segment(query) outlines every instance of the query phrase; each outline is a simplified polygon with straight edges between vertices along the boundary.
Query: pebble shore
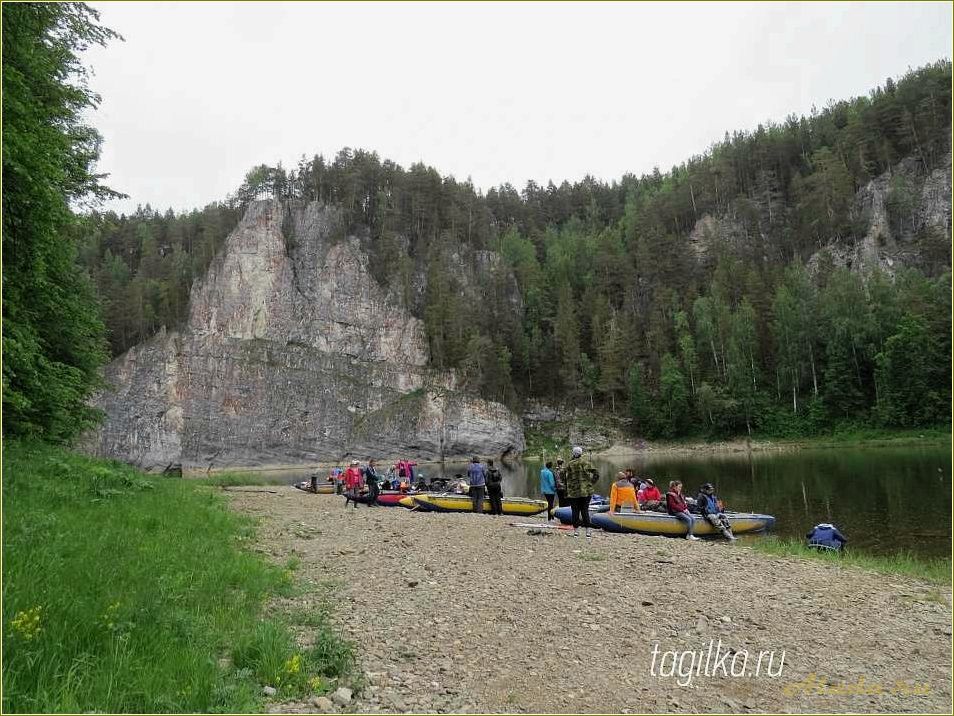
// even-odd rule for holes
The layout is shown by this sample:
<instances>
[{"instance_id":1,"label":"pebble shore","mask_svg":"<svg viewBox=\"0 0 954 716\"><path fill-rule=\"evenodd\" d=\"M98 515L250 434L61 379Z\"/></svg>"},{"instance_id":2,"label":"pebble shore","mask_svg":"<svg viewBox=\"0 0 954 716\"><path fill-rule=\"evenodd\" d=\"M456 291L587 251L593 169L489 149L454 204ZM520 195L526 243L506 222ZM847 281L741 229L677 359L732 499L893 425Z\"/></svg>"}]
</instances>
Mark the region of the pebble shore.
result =
<instances>
[{"instance_id":1,"label":"pebble shore","mask_svg":"<svg viewBox=\"0 0 954 716\"><path fill-rule=\"evenodd\" d=\"M257 549L280 563L297 556L306 593L293 607L307 609L332 592L336 627L357 644L365 682L350 700L272 703L272 712L298 713L330 710L383 713L427 713L886 712L951 713L951 588L805 560L762 555L739 544L594 532L592 540L557 529L534 535L510 522L545 522L540 518L424 513L398 508L344 508L342 497L307 494L287 486L227 493L234 509L261 519ZM659 659L666 652L703 652L697 673L685 687L666 661ZM712 643L737 661L748 654L744 677L712 670ZM776 672L784 649L784 661L780 675L752 675L760 652L774 652Z\"/></svg>"}]
</instances>

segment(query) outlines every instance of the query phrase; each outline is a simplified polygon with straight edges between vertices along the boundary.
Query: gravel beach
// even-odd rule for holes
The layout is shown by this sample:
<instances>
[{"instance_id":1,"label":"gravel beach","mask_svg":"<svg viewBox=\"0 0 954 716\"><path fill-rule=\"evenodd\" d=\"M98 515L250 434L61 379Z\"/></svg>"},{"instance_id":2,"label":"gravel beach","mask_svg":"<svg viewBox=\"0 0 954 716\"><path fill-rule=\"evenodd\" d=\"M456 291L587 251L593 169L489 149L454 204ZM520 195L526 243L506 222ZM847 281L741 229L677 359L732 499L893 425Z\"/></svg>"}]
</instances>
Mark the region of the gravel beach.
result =
<instances>
[{"instance_id":1,"label":"gravel beach","mask_svg":"<svg viewBox=\"0 0 954 716\"><path fill-rule=\"evenodd\" d=\"M280 563L297 556L306 594L295 599L294 608L308 609L320 602L332 581L336 624L357 645L366 683L350 702L335 704L334 709L361 712L536 712L559 713L725 712L951 712L951 588L800 559L765 556L738 544L594 532L592 540L557 529L538 535L510 525L514 521L543 523L543 519L423 513L397 508L344 508L342 497L307 494L285 486L226 492L234 509L261 519L257 549ZM312 702L271 704L274 712L313 712L320 709Z\"/></svg>"}]
</instances>

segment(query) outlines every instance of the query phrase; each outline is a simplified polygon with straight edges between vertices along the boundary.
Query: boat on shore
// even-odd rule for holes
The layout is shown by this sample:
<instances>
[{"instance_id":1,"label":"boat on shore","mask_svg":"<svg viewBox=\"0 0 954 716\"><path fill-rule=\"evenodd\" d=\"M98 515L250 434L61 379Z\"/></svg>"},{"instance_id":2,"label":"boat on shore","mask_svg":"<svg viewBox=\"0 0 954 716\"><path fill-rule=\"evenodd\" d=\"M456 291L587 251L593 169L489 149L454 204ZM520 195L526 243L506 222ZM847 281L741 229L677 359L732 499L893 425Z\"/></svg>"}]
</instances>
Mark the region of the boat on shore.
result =
<instances>
[{"instance_id":1,"label":"boat on shore","mask_svg":"<svg viewBox=\"0 0 954 716\"><path fill-rule=\"evenodd\" d=\"M565 506L554 509L554 517L565 525L572 525L572 511L570 507ZM591 500L589 507L591 519L595 514L609 511L609 503L601 498Z\"/></svg>"},{"instance_id":2,"label":"boat on shore","mask_svg":"<svg viewBox=\"0 0 954 716\"><path fill-rule=\"evenodd\" d=\"M591 513L590 518L594 526L610 532L633 533L656 535L685 536L686 526L670 514L648 511L638 512L611 512ZM725 512L726 516L734 534L757 533L774 527L775 518L770 515L753 513ZM699 515L694 515L695 519L694 534L698 536L716 535L720 534L711 523Z\"/></svg>"},{"instance_id":3,"label":"boat on shore","mask_svg":"<svg viewBox=\"0 0 954 716\"><path fill-rule=\"evenodd\" d=\"M449 493L416 494L411 496L416 507L423 511L446 512L474 512L470 496ZM504 514L529 516L541 513L547 509L546 501L517 497L503 497L502 502L502 510ZM491 509L489 499L485 497L483 505L483 512L489 513Z\"/></svg>"},{"instance_id":4,"label":"boat on shore","mask_svg":"<svg viewBox=\"0 0 954 716\"><path fill-rule=\"evenodd\" d=\"M309 481L304 481L294 484L294 487L300 490L314 494L335 494L336 486L333 482L319 482L316 489L312 489L311 482Z\"/></svg>"}]
</instances>

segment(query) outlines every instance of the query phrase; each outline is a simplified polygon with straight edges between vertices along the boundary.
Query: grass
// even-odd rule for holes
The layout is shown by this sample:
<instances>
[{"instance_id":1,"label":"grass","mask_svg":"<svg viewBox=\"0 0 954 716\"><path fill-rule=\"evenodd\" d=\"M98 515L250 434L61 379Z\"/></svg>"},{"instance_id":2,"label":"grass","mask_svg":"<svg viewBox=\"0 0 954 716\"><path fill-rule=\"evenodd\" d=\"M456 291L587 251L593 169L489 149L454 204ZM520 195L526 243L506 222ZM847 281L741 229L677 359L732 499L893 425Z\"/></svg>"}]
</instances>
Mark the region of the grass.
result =
<instances>
[{"instance_id":1,"label":"grass","mask_svg":"<svg viewBox=\"0 0 954 716\"><path fill-rule=\"evenodd\" d=\"M228 511L217 492L189 480L148 476L119 463L90 459L42 444L5 441L3 452L3 712L246 712L263 710L262 689L266 684L277 689L276 699L298 698L330 689L332 679L352 679L355 661L352 647L330 629L326 611L308 620L309 648L296 646L302 627L280 610L262 614L269 599L295 594L295 557L282 566L270 564L245 548L255 536L254 522Z\"/></svg>"},{"instance_id":2,"label":"grass","mask_svg":"<svg viewBox=\"0 0 954 716\"><path fill-rule=\"evenodd\" d=\"M766 536L762 539L751 541L750 546L757 551L778 556L793 556L825 562L835 565L856 567L888 575L900 575L914 578L933 583L949 585L952 579L952 563L950 559L932 559L920 557L907 553L900 553L892 555L874 555L849 551L838 553L809 549L803 541Z\"/></svg>"}]
</instances>

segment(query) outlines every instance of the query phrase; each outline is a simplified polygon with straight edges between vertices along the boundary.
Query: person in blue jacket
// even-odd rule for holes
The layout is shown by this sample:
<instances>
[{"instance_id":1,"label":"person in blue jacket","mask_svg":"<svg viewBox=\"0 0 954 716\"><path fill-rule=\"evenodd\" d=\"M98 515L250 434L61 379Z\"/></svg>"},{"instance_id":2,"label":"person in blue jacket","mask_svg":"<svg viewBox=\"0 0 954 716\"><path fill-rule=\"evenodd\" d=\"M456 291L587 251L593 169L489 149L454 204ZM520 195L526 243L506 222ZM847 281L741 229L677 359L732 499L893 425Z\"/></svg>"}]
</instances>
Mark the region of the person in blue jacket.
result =
<instances>
[{"instance_id":1,"label":"person in blue jacket","mask_svg":"<svg viewBox=\"0 0 954 716\"><path fill-rule=\"evenodd\" d=\"M696 502L697 507L704 518L718 531L728 540L733 541L736 539L732 532L730 524L720 507L720 501L716 495L714 486L710 483L705 483L700 489Z\"/></svg>"},{"instance_id":2,"label":"person in blue jacket","mask_svg":"<svg viewBox=\"0 0 954 716\"><path fill-rule=\"evenodd\" d=\"M556 484L555 477L552 471L553 466L553 462L547 462L540 472L540 489L547 503L547 521L552 520L553 516L554 505L556 497Z\"/></svg>"},{"instance_id":3,"label":"person in blue jacket","mask_svg":"<svg viewBox=\"0 0 954 716\"><path fill-rule=\"evenodd\" d=\"M830 523L820 523L812 528L812 529L807 535L808 547L818 549L825 549L833 551L841 551L847 540L838 529L837 527Z\"/></svg>"}]
</instances>

